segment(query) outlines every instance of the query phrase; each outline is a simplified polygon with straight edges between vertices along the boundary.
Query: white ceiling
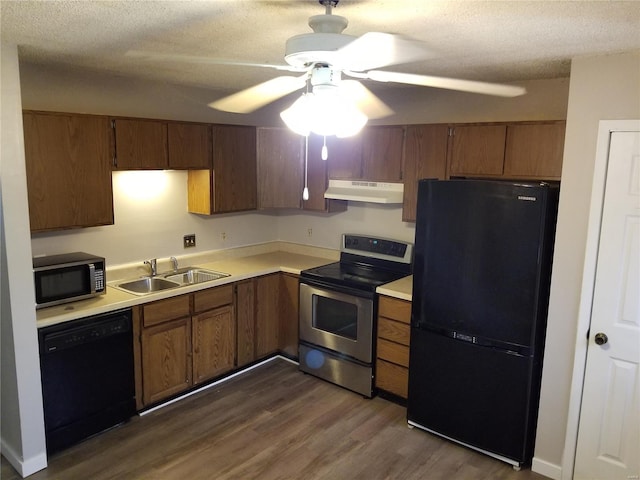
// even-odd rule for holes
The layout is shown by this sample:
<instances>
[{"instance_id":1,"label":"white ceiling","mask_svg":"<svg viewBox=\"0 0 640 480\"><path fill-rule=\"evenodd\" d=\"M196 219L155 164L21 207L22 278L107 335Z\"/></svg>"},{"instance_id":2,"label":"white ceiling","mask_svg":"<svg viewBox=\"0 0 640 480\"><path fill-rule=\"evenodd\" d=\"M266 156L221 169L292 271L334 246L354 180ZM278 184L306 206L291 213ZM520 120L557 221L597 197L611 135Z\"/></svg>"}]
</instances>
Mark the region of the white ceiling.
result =
<instances>
[{"instance_id":1,"label":"white ceiling","mask_svg":"<svg viewBox=\"0 0 640 480\"><path fill-rule=\"evenodd\" d=\"M315 0L101 1L65 1L1 0L1 41L19 45L21 61L93 70L232 92L279 75L276 70L242 66L230 66L142 60L125 56L128 50L143 50L161 53L185 54L263 63L283 64L284 45L287 37L311 31L307 24L309 16L324 13L324 8ZM571 57L596 55L640 49L640 1L518 1L412 0L341 0L334 13L348 18L349 24L344 33L357 36L369 31L400 33L424 42L433 55L428 60L391 67L387 70L505 83L569 76Z\"/></svg>"}]
</instances>

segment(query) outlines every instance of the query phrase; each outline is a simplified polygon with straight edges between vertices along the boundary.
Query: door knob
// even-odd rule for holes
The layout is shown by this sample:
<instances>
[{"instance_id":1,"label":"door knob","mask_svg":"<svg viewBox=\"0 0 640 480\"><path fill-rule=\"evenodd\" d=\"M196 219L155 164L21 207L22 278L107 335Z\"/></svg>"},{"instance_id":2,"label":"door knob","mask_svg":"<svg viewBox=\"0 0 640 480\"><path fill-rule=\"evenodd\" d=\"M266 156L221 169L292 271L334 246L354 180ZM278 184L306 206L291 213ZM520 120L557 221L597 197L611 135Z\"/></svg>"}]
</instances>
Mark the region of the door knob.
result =
<instances>
[{"instance_id":1,"label":"door knob","mask_svg":"<svg viewBox=\"0 0 640 480\"><path fill-rule=\"evenodd\" d=\"M596 334L594 339L596 344L601 346L602 345L606 344L608 342L608 338L607 335L601 332L600 332Z\"/></svg>"}]
</instances>

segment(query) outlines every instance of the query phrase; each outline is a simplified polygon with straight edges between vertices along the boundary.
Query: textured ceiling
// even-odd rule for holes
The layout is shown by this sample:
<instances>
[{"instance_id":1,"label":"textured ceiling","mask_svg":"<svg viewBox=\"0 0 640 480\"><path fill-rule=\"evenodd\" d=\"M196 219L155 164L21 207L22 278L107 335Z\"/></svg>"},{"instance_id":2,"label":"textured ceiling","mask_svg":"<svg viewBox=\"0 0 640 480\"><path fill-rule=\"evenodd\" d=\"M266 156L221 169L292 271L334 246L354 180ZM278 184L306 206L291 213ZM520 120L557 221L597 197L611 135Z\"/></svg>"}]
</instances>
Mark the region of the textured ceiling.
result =
<instances>
[{"instance_id":1,"label":"textured ceiling","mask_svg":"<svg viewBox=\"0 0 640 480\"><path fill-rule=\"evenodd\" d=\"M325 13L316 0L102 1L19 1L1 0L1 41L19 45L20 60L40 64L54 64L72 69L81 68L167 82L234 91L282 74L274 70L242 66L227 66L138 59L125 56L128 50L143 50L168 54L183 54L264 63L282 64L286 38L311 31L306 22L309 16ZM388 70L506 83L532 79L568 77L571 57L596 55L640 49L640 1L499 1L383 0L341 0L334 13L348 18L349 24L344 33L356 36L372 31L400 33L421 41L433 53L428 60L394 66Z\"/></svg>"}]
</instances>

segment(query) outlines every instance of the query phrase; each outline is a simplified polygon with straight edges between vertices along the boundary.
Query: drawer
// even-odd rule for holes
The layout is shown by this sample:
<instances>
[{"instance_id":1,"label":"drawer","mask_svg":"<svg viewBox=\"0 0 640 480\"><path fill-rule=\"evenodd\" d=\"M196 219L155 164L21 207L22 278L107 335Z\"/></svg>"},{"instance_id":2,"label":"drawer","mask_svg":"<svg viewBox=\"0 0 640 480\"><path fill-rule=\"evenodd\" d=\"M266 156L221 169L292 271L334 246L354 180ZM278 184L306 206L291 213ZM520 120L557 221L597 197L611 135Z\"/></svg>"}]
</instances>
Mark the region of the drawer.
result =
<instances>
[{"instance_id":1,"label":"drawer","mask_svg":"<svg viewBox=\"0 0 640 480\"><path fill-rule=\"evenodd\" d=\"M377 357L379 358L408 368L409 364L409 349L407 346L401 345L378 337L377 346Z\"/></svg>"},{"instance_id":2,"label":"drawer","mask_svg":"<svg viewBox=\"0 0 640 480\"><path fill-rule=\"evenodd\" d=\"M190 295L182 295L175 297L158 301L143 305L143 323L144 327L148 327L154 325L170 320L176 319L190 315Z\"/></svg>"},{"instance_id":3,"label":"drawer","mask_svg":"<svg viewBox=\"0 0 640 480\"><path fill-rule=\"evenodd\" d=\"M380 317L378 321L378 337L408 346L410 345L410 325L396 321L390 320L384 317Z\"/></svg>"},{"instance_id":4,"label":"drawer","mask_svg":"<svg viewBox=\"0 0 640 480\"><path fill-rule=\"evenodd\" d=\"M376 387L399 396L406 399L408 394L408 369L379 359L376 362L376 377L375 381Z\"/></svg>"},{"instance_id":5,"label":"drawer","mask_svg":"<svg viewBox=\"0 0 640 480\"><path fill-rule=\"evenodd\" d=\"M408 324L410 324L411 316L411 302L390 297L384 296L379 297L378 315L382 316Z\"/></svg>"},{"instance_id":6,"label":"drawer","mask_svg":"<svg viewBox=\"0 0 640 480\"><path fill-rule=\"evenodd\" d=\"M194 312L201 312L222 306L232 304L233 302L233 283L225 285L195 292L194 295Z\"/></svg>"}]
</instances>

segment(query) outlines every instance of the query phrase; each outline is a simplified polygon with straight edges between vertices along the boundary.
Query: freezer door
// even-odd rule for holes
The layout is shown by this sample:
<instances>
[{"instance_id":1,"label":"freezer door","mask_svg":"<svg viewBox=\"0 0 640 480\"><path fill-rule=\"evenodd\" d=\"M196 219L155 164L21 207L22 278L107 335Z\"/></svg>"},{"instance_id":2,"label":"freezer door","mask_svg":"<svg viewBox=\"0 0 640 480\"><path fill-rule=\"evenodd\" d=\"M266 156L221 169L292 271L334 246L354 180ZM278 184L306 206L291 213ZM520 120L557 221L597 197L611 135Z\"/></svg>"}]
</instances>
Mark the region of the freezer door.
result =
<instances>
[{"instance_id":1,"label":"freezer door","mask_svg":"<svg viewBox=\"0 0 640 480\"><path fill-rule=\"evenodd\" d=\"M412 329L409 373L408 420L430 431L493 455L513 460L514 464L529 463L532 454L538 400L539 366L532 358L507 353L492 348L475 345L417 329Z\"/></svg>"},{"instance_id":2,"label":"freezer door","mask_svg":"<svg viewBox=\"0 0 640 480\"><path fill-rule=\"evenodd\" d=\"M421 181L419 187L415 250L412 321L413 325L463 334L505 343L505 350L512 344L531 348L541 337L540 324L544 322L548 297L550 250L553 238L555 217L548 186L526 185L489 181L455 180L451 181Z\"/></svg>"}]
</instances>

